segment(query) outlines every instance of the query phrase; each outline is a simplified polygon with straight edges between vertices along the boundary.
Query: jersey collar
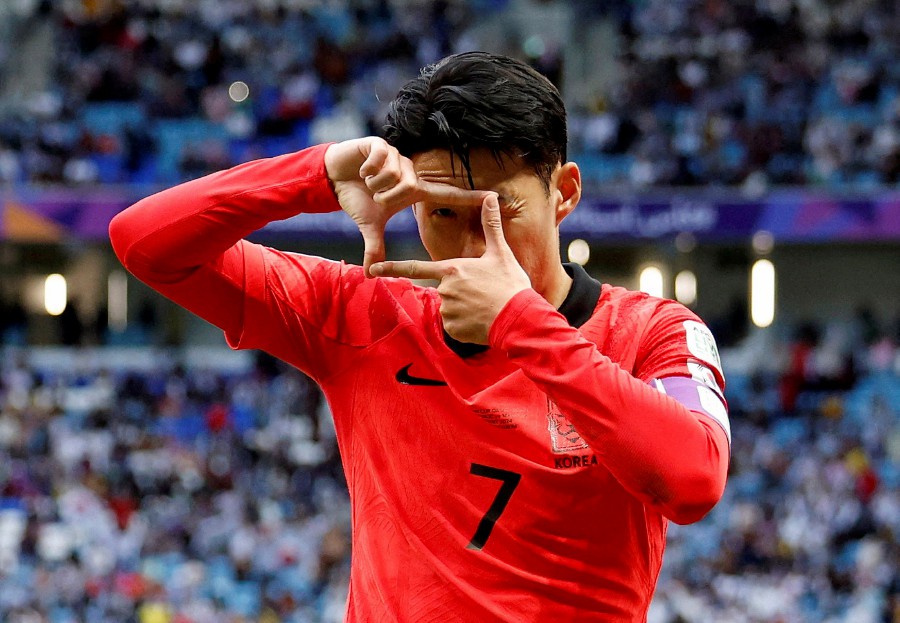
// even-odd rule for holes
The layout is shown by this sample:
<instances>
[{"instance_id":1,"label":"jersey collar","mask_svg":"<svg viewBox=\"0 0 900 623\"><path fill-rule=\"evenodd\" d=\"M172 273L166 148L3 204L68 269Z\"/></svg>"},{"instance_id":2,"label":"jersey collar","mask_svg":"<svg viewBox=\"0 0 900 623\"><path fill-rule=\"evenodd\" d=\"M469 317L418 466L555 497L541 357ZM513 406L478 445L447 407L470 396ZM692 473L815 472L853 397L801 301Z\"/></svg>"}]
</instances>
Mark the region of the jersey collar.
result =
<instances>
[{"instance_id":1,"label":"jersey collar","mask_svg":"<svg viewBox=\"0 0 900 623\"><path fill-rule=\"evenodd\" d=\"M567 273L573 279L569 292L558 310L567 320L572 327L581 327L591 316L598 303L601 291L601 283L587 274L582 266L574 263L564 263L563 266ZM453 338L444 331L444 340L448 347L456 354L463 358L467 358L484 352L489 348L484 345L461 342Z\"/></svg>"}]
</instances>

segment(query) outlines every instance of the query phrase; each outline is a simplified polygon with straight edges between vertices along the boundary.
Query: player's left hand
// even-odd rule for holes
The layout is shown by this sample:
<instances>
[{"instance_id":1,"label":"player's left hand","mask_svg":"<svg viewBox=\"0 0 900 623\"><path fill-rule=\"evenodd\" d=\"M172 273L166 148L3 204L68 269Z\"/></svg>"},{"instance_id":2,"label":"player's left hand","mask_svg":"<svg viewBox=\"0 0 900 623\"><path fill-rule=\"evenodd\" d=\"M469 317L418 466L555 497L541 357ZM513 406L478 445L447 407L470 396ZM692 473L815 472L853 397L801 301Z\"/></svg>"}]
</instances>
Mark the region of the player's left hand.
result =
<instances>
[{"instance_id":1,"label":"player's left hand","mask_svg":"<svg viewBox=\"0 0 900 623\"><path fill-rule=\"evenodd\" d=\"M381 277L404 277L412 279L435 279L440 281L438 291L442 299L440 310L446 332L459 341L487 345L490 327L501 310L515 294L531 287L530 279L515 257L504 236L497 193L489 193L482 203L481 218L485 241L485 251L479 258L459 258L437 261L420 261L416 260L380 262L372 265L371 274Z\"/></svg>"}]
</instances>

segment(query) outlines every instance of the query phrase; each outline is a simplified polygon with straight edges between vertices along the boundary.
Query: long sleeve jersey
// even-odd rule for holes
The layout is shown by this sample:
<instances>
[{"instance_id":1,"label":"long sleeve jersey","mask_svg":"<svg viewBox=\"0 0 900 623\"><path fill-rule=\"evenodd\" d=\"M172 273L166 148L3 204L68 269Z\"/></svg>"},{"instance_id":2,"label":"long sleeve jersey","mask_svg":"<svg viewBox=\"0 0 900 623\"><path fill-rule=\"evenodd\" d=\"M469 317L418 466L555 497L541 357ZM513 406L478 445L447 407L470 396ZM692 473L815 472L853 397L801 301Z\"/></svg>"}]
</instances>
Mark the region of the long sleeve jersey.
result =
<instances>
[{"instance_id":1,"label":"long sleeve jersey","mask_svg":"<svg viewBox=\"0 0 900 623\"><path fill-rule=\"evenodd\" d=\"M324 145L275 158L255 161L172 188L145 199L116 216L109 229L113 246L124 265L147 285L221 328L230 347L262 349L304 371L320 384L331 408L351 500L353 549L346 621L474 622L644 621L662 562L668 520L690 524L705 515L722 496L729 458L730 436L721 367L713 337L701 320L681 304L593 281L579 266L567 266L574 286L558 310L531 289L517 293L491 324L488 348L466 349L443 332L438 291L402 279L366 278L361 267L262 246L243 239L273 220L340 209L324 169Z\"/></svg>"}]
</instances>

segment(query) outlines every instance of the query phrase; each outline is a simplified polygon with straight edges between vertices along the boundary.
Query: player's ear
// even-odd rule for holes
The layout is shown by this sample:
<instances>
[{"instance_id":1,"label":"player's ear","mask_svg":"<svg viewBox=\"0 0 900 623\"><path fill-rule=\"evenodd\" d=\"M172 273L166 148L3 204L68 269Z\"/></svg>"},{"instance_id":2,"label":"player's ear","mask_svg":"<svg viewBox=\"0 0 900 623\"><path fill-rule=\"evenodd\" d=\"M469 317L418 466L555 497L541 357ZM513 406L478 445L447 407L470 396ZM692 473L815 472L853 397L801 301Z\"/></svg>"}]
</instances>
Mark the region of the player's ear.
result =
<instances>
[{"instance_id":1,"label":"player's ear","mask_svg":"<svg viewBox=\"0 0 900 623\"><path fill-rule=\"evenodd\" d=\"M551 197L555 206L557 226L576 207L581 198L582 188L580 170L575 162L567 162L556 169L551 178Z\"/></svg>"}]
</instances>

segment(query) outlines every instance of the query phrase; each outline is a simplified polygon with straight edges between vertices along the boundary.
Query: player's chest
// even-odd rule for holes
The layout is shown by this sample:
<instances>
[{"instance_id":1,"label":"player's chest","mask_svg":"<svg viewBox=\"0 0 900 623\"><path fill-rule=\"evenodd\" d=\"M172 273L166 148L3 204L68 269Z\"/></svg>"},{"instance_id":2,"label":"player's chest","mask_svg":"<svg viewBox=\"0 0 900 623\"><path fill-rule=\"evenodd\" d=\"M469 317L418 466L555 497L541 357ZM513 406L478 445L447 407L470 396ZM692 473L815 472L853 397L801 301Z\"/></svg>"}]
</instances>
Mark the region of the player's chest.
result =
<instances>
[{"instance_id":1,"label":"player's chest","mask_svg":"<svg viewBox=\"0 0 900 623\"><path fill-rule=\"evenodd\" d=\"M438 464L454 460L455 455L471 457L489 455L513 457L525 467L563 473L599 469L597 454L581 436L575 423L547 394L519 370L501 358L480 360L473 363L438 357L416 356L415 350L401 355L393 353L379 357L379 365L359 365L351 382L330 396L339 436L345 431L358 449L387 455L397 462Z\"/></svg>"}]
</instances>

